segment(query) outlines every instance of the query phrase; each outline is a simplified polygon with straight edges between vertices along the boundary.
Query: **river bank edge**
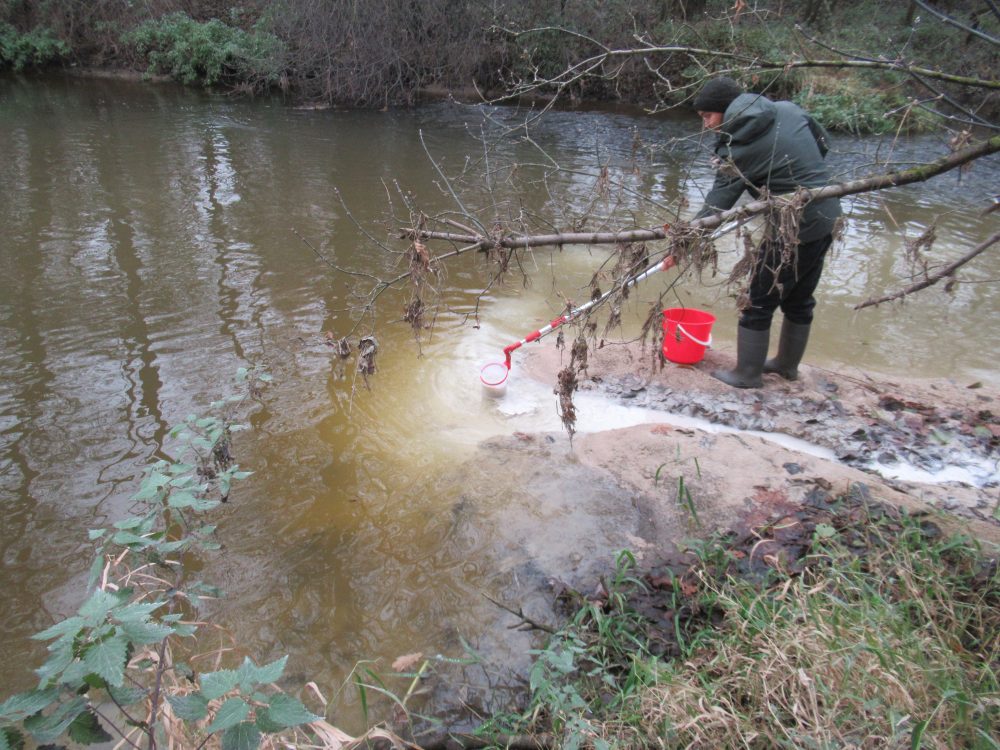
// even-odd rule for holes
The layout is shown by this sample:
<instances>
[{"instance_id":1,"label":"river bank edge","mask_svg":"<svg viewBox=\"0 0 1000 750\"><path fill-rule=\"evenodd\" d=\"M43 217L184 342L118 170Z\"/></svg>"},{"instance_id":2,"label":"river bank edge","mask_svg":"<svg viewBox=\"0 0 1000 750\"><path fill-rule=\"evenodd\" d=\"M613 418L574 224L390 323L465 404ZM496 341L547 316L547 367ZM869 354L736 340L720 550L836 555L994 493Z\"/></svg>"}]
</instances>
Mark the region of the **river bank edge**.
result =
<instances>
[{"instance_id":1,"label":"river bank edge","mask_svg":"<svg viewBox=\"0 0 1000 750\"><path fill-rule=\"evenodd\" d=\"M650 723L598 711L574 725L549 680L584 694L583 673L552 666L572 651L597 673L619 674L627 662L649 657L625 644L633 627L673 679L722 685L715 660L732 631L757 626L736 622L712 602L732 585L760 601L801 584L820 597L809 606L826 607L824 573L823 544L844 545L865 570L892 577L909 562L894 560L897 544L903 558L939 543L975 551L970 576L988 619L998 614L996 563L1000 550L1000 506L997 499L1000 392L990 383L895 377L843 365L832 369L804 364L794 383L769 374L760 390L736 390L710 377L713 368L733 366L733 353L713 349L695 366L664 363L635 342L592 350L579 374L578 391L590 394L580 408L629 404L653 416L633 426L568 434L517 432L483 441L477 457L458 472L515 473L526 485L488 518L519 558L512 585L504 589L484 663L521 673L525 687L507 694L527 715L534 709L564 733L561 740L543 720L539 735L488 737L499 728L493 718L477 731L469 715L445 708L439 715L453 718L449 731L421 733L405 722L391 727L421 748L559 747L573 735L587 746L598 739L631 747L688 745L642 744ZM519 351L518 375L555 386L558 373L569 364L569 353L548 342ZM701 717L706 746L726 746L720 726L729 696L707 688L702 700L719 701ZM442 674L431 684L436 706L455 706L455 685ZM967 482L939 481L950 466L983 467L989 472ZM686 710L694 733L700 708L646 708L682 722ZM936 482L887 477L893 463L936 477ZM815 664L798 670L803 687L827 667ZM661 689L655 677L653 692L674 705L677 685ZM796 645L765 637L780 659ZM711 640L703 654L690 651L690 637ZM614 664L595 658L609 647L621 649ZM819 724L843 722L844 716L832 707ZM868 731L860 715L844 731ZM889 625L877 619L866 624L876 632ZM902 660L908 669L921 669L912 656ZM916 728L900 725L898 733L912 737ZM761 649L748 638L738 648ZM531 664L510 655L532 653ZM989 645L977 657L989 662ZM878 693L872 702L896 700ZM798 625L784 635L797 639ZM730 730L741 722L729 715ZM461 515L476 512L463 504Z\"/></svg>"},{"instance_id":2,"label":"river bank edge","mask_svg":"<svg viewBox=\"0 0 1000 750\"><path fill-rule=\"evenodd\" d=\"M685 474L688 489L704 498L703 524L720 531L740 513L758 513L775 503L800 502L810 482L837 487L859 482L872 486L877 498L897 507L941 514L954 520L954 530L964 530L987 543L1000 544L1000 467L1000 391L991 383L890 376L844 365L834 369L803 364L796 382L767 373L762 389L734 389L711 377L711 370L734 366L733 353L710 349L695 366L662 362L649 348L634 343L606 346L589 354L586 370L580 373L578 388L617 402L706 421L711 431L665 421L575 436L573 449L582 464L608 472L621 487L649 504L653 528L668 527L684 518L663 502L661 476ZM550 344L530 350L522 366L531 377L555 384L557 371L568 364L569 354ZM960 481L946 481L948 470L979 465L978 481L969 473ZM785 436L795 439L791 446L781 444Z\"/></svg>"}]
</instances>

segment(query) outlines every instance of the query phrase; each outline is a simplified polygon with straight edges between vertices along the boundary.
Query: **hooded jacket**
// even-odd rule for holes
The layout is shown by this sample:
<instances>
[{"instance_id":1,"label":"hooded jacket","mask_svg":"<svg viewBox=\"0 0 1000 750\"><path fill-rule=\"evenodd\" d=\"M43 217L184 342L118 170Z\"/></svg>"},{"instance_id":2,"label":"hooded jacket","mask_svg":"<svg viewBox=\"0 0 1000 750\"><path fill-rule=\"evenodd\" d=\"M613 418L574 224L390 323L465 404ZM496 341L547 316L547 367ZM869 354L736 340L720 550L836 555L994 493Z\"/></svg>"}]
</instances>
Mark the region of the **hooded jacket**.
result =
<instances>
[{"instance_id":1,"label":"hooded jacket","mask_svg":"<svg viewBox=\"0 0 1000 750\"><path fill-rule=\"evenodd\" d=\"M747 93L737 97L726 109L715 150L721 164L714 183L697 218L731 208L746 189L756 199L764 186L774 195L791 193L801 187L810 188L823 187L830 182L824 158L829 148L826 131L796 104L786 101L773 102L762 95ZM831 233L836 219L842 214L838 198L825 198L810 203L805 207L799 228L799 243L814 241Z\"/></svg>"}]
</instances>

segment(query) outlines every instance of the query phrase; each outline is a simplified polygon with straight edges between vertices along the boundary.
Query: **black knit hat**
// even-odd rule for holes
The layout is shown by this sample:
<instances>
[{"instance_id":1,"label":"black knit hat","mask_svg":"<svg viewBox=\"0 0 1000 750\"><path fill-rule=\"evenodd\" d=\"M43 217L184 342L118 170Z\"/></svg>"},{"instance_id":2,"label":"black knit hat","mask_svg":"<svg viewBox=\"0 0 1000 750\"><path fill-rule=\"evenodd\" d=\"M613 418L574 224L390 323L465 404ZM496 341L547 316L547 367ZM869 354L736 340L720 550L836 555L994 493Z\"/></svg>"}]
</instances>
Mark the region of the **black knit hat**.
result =
<instances>
[{"instance_id":1,"label":"black knit hat","mask_svg":"<svg viewBox=\"0 0 1000 750\"><path fill-rule=\"evenodd\" d=\"M696 111L724 113L730 104L740 95L744 93L743 88L732 78L723 76L709 81L696 96L693 102L693 106Z\"/></svg>"}]
</instances>

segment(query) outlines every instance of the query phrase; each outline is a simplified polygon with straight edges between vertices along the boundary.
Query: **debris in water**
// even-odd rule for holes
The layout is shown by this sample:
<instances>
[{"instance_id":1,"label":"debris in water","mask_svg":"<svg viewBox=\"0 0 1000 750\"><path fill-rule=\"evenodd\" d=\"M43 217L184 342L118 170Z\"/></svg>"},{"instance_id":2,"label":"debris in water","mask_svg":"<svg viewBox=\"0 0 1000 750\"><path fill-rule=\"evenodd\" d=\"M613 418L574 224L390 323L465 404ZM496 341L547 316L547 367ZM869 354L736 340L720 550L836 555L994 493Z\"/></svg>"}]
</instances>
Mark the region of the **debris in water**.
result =
<instances>
[{"instance_id":1,"label":"debris in water","mask_svg":"<svg viewBox=\"0 0 1000 750\"><path fill-rule=\"evenodd\" d=\"M378 350L378 344L377 339L373 336L366 336L359 339L358 351L357 372L363 375L366 387L369 387L368 376L372 375L377 371L375 360Z\"/></svg>"},{"instance_id":2,"label":"debris in water","mask_svg":"<svg viewBox=\"0 0 1000 750\"><path fill-rule=\"evenodd\" d=\"M575 432L576 415L573 400L573 395L577 387L577 381L576 372L572 365L561 370L558 374L558 385L555 392L559 397L559 414L571 441Z\"/></svg>"},{"instance_id":3,"label":"debris in water","mask_svg":"<svg viewBox=\"0 0 1000 750\"><path fill-rule=\"evenodd\" d=\"M588 345L583 335L579 335L573 343L571 350L570 368L574 368L578 372L586 372L588 365Z\"/></svg>"},{"instance_id":4,"label":"debris in water","mask_svg":"<svg viewBox=\"0 0 1000 750\"><path fill-rule=\"evenodd\" d=\"M403 320L409 323L415 334L419 334L419 332L423 327L423 320L424 306L420 296L415 296L411 302L404 308Z\"/></svg>"}]
</instances>

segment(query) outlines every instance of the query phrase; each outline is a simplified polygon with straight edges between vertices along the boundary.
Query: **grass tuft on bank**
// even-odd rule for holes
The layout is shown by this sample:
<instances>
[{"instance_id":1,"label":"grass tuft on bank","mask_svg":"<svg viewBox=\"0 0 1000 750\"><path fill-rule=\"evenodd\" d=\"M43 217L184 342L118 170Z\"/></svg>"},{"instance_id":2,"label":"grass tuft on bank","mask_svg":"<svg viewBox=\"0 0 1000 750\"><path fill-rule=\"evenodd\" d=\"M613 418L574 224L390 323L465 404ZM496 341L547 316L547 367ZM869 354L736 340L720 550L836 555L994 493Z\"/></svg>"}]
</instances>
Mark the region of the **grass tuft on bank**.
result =
<instances>
[{"instance_id":1,"label":"grass tuft on bank","mask_svg":"<svg viewBox=\"0 0 1000 750\"><path fill-rule=\"evenodd\" d=\"M581 605L575 618L540 651L531 678L531 709L502 727L507 733L526 729L560 738L556 746L568 748L739 748L857 747L1000 748L1000 578L996 560L965 536L945 536L928 520L840 498L823 518L785 518L740 539L726 538L692 546L693 562L638 576L631 555L623 554L605 596Z\"/></svg>"}]
</instances>

